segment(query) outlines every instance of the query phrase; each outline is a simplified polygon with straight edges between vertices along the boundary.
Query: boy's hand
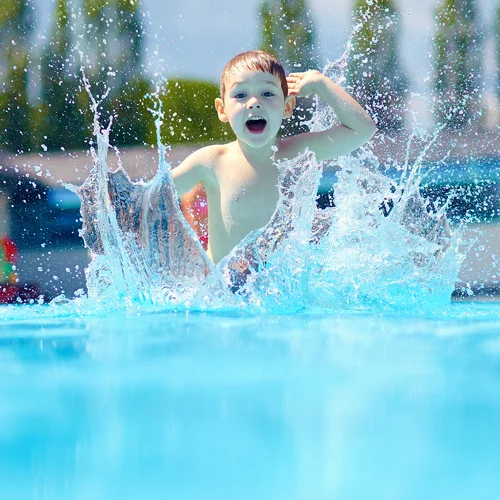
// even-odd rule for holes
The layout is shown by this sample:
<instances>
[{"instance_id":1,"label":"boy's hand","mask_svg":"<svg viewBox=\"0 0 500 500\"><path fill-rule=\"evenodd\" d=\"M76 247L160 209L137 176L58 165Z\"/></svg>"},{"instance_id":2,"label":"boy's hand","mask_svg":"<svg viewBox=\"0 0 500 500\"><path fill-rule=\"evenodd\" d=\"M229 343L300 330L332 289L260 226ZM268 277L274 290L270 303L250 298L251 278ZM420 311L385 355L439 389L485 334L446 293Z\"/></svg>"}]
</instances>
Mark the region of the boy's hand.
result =
<instances>
[{"instance_id":1,"label":"boy's hand","mask_svg":"<svg viewBox=\"0 0 500 500\"><path fill-rule=\"evenodd\" d=\"M289 87L289 96L306 96L312 93L316 94L323 102L331 107L340 122L340 125L333 125L326 130L302 133L282 140L282 154L286 148L286 157L290 158L307 148L315 154L318 161L329 159L344 155L353 151L363 144L370 140L377 130L374 122L362 107L338 85L316 70L312 70L301 73L291 73L287 78L287 83Z\"/></svg>"},{"instance_id":2,"label":"boy's hand","mask_svg":"<svg viewBox=\"0 0 500 500\"><path fill-rule=\"evenodd\" d=\"M316 92L316 86L325 76L317 70L310 70L302 73L292 73L287 77L288 89L288 96L300 96L305 97Z\"/></svg>"}]
</instances>

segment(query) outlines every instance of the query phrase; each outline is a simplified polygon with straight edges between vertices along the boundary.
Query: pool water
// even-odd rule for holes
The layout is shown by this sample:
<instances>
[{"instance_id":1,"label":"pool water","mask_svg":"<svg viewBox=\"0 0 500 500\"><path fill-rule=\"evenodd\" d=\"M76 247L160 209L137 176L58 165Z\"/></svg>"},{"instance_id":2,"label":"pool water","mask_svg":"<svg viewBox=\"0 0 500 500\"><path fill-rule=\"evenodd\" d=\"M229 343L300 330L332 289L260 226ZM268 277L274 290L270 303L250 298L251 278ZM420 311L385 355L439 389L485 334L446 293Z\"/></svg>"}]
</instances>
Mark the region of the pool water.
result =
<instances>
[{"instance_id":1,"label":"pool water","mask_svg":"<svg viewBox=\"0 0 500 500\"><path fill-rule=\"evenodd\" d=\"M498 498L500 475L500 304L456 304L434 315L407 316L354 313L274 315L227 312L164 312L146 308L96 315L75 314L70 306L19 306L1 310L6 321L0 324L0 489L2 498L51 499L257 499L443 499Z\"/></svg>"}]
</instances>

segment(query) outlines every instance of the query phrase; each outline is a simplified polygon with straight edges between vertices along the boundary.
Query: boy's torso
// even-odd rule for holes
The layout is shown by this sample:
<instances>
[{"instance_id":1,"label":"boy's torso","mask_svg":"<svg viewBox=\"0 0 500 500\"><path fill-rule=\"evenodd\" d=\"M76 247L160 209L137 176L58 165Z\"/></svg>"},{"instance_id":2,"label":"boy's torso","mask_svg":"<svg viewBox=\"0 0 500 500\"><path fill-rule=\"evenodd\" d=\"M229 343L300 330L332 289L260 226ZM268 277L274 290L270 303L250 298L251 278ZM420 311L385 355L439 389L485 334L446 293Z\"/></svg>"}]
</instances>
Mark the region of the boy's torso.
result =
<instances>
[{"instance_id":1,"label":"boy's torso","mask_svg":"<svg viewBox=\"0 0 500 500\"><path fill-rule=\"evenodd\" d=\"M257 165L250 163L244 155L229 144L224 146L218 146L217 161L211 166L213 182L205 183L208 201L209 227L209 242L208 253L215 263L219 262L225 256L251 231L265 226L269 221L276 207L278 199L278 169L271 159Z\"/></svg>"}]
</instances>

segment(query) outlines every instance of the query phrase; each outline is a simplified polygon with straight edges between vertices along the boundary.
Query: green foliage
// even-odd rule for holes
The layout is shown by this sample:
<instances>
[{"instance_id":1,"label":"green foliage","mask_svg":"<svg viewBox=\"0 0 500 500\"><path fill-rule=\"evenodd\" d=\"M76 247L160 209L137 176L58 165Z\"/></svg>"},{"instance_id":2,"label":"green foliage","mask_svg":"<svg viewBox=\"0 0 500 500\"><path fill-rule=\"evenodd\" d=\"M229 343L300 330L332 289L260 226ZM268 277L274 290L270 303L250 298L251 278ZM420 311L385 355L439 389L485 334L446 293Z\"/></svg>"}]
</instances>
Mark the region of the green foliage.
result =
<instances>
[{"instance_id":1,"label":"green foliage","mask_svg":"<svg viewBox=\"0 0 500 500\"><path fill-rule=\"evenodd\" d=\"M42 56L40 67L40 99L38 104L30 105L27 96L27 83L30 70L28 44L21 35L29 32L28 2L20 0L3 0L0 18L0 38L7 50L3 53L9 58L0 68L8 67L8 75L3 75L6 82L0 89L0 147L14 151L26 151L33 147L39 150L42 145L50 150L67 149L82 149L91 134L92 119L88 97L80 82L79 63L74 54L75 33L68 0L57 0L55 4L55 17L49 39ZM151 92L151 83L142 76L143 35L139 0L85 0L83 4L87 24L94 26L85 31L88 44L85 49L89 59L85 65L94 94L101 97L108 86L111 90L110 95L103 103L102 116L104 124L112 113L115 117L111 133L111 143L121 146L140 144L157 144L153 117L148 109L153 104L145 95ZM165 143L172 144L192 142L226 142L235 138L229 126L220 122L214 108L214 101L219 92L218 86L207 82L184 80L171 80L163 97L165 116L162 132ZM110 62L107 58L116 53L113 57L113 71L109 71ZM108 22L111 17L115 20L111 29ZM10 40L16 40L16 44L10 45ZM103 52L110 56L100 57Z\"/></svg>"},{"instance_id":2,"label":"green foliage","mask_svg":"<svg viewBox=\"0 0 500 500\"><path fill-rule=\"evenodd\" d=\"M260 12L261 18L261 49L275 55L278 59L290 72L297 71L304 71L317 68L317 59L315 43L315 36L316 30L313 18L307 6L306 0L266 0L262 5Z\"/></svg>"},{"instance_id":3,"label":"green foliage","mask_svg":"<svg viewBox=\"0 0 500 500\"><path fill-rule=\"evenodd\" d=\"M208 82L182 79L173 79L168 81L165 91L161 96L164 114L161 130L162 142L166 144L208 143L227 142L235 138L229 125L220 122L216 113L214 103L219 93L219 89L217 85ZM107 123L110 114L114 116L114 120L110 135L111 143L118 146L127 146L136 144L147 145L156 145L156 130L153 116L150 110L153 106L153 101L149 95L152 90L152 84L147 80L140 77L125 84L122 92L104 103L101 115L103 123Z\"/></svg>"},{"instance_id":4,"label":"green foliage","mask_svg":"<svg viewBox=\"0 0 500 500\"><path fill-rule=\"evenodd\" d=\"M88 107L81 108L80 106L85 100L84 92L79 83L71 49L71 28L67 4L67 0L57 0L57 5L51 40L43 53L41 69L41 91L43 116L42 135L43 142L48 149L71 148L81 149L88 135L90 122L85 117Z\"/></svg>"},{"instance_id":5,"label":"green foliage","mask_svg":"<svg viewBox=\"0 0 500 500\"><path fill-rule=\"evenodd\" d=\"M5 65L7 69L3 86L3 92L0 96L0 147L16 152L28 151L33 144L29 132L29 115L30 111L27 92L28 84L28 58L29 54L28 37L33 27L31 13L28 5L22 0L4 0L0 12L0 44L7 49L2 51L7 60Z\"/></svg>"},{"instance_id":6,"label":"green foliage","mask_svg":"<svg viewBox=\"0 0 500 500\"><path fill-rule=\"evenodd\" d=\"M46 132L46 107L41 102L36 105L31 105L29 109L29 125L27 132L31 138L33 151L34 150L38 152L41 151L41 145L45 143L46 140L44 136Z\"/></svg>"},{"instance_id":7,"label":"green foliage","mask_svg":"<svg viewBox=\"0 0 500 500\"><path fill-rule=\"evenodd\" d=\"M357 0L354 7L355 29L352 41L351 55L346 72L346 76L350 92L365 108L376 121L379 128L384 129L400 129L405 125L406 96L408 92L408 79L402 68L398 46L400 17L393 0Z\"/></svg>"},{"instance_id":8,"label":"green foliage","mask_svg":"<svg viewBox=\"0 0 500 500\"><path fill-rule=\"evenodd\" d=\"M86 76L92 86L92 88L96 95L103 95L108 88L116 88L115 78L113 76L118 70L111 55L117 38L116 33L116 22L110 23L109 20L115 18L115 4L110 0L84 0L84 16L85 30L82 40L79 41L84 57L84 63ZM120 53L120 47L116 53Z\"/></svg>"},{"instance_id":9,"label":"green foliage","mask_svg":"<svg viewBox=\"0 0 500 500\"><path fill-rule=\"evenodd\" d=\"M84 11L87 17L91 20L95 21L99 20L103 10L108 3L108 0L83 0L83 5Z\"/></svg>"},{"instance_id":10,"label":"green foliage","mask_svg":"<svg viewBox=\"0 0 500 500\"><path fill-rule=\"evenodd\" d=\"M307 6L306 0L266 0L260 9L261 27L261 37L260 48L274 55L289 72L300 72L318 68L318 59L315 44L316 30L314 20ZM302 132L307 130L303 123L311 118L313 105L313 98L299 98L292 117L285 121L280 135L286 136Z\"/></svg>"},{"instance_id":11,"label":"green foliage","mask_svg":"<svg viewBox=\"0 0 500 500\"><path fill-rule=\"evenodd\" d=\"M118 70L120 77L120 82L119 87L120 93L129 80L138 78L143 56L143 48L144 32L140 18L141 14L139 0L116 0L117 36L117 40L120 50L120 54L118 60Z\"/></svg>"},{"instance_id":12,"label":"green foliage","mask_svg":"<svg viewBox=\"0 0 500 500\"><path fill-rule=\"evenodd\" d=\"M93 88L97 87L102 95L109 87L113 98L122 93L129 81L139 78L143 55L144 30L141 21L140 0L84 0L84 13L87 24L84 38L81 43L85 48L87 76L92 83ZM110 18L115 21L110 23Z\"/></svg>"},{"instance_id":13,"label":"green foliage","mask_svg":"<svg viewBox=\"0 0 500 500\"><path fill-rule=\"evenodd\" d=\"M6 150L10 149L7 143L7 136L6 136L8 129L8 122L7 120L8 114L7 110L9 106L9 99L8 94L4 92L5 93L0 93L0 149L4 149Z\"/></svg>"},{"instance_id":14,"label":"green foliage","mask_svg":"<svg viewBox=\"0 0 500 500\"><path fill-rule=\"evenodd\" d=\"M21 11L23 7L23 1L19 0L4 0L2 3L2 7L0 10L0 26L3 30L10 23L12 19L18 18Z\"/></svg>"},{"instance_id":15,"label":"green foliage","mask_svg":"<svg viewBox=\"0 0 500 500\"><path fill-rule=\"evenodd\" d=\"M0 37L5 34L7 38L30 31L32 23L28 6L25 0L2 0L2 4L0 10ZM5 44L5 39L1 41Z\"/></svg>"},{"instance_id":16,"label":"green foliage","mask_svg":"<svg viewBox=\"0 0 500 500\"><path fill-rule=\"evenodd\" d=\"M116 117L111 130L111 142L118 146L138 144L146 144L151 143L152 134L154 130L154 122L152 115L148 109L151 105L150 99L146 96L151 92L152 87L149 81L143 78L132 80L122 87L121 93L116 95L107 105L107 109L111 111Z\"/></svg>"},{"instance_id":17,"label":"green foliage","mask_svg":"<svg viewBox=\"0 0 500 500\"><path fill-rule=\"evenodd\" d=\"M474 0L442 0L436 10L436 33L434 43L434 74L435 102L434 113L438 121L456 129L471 124L479 118L480 108L477 103L481 77L481 60L482 36Z\"/></svg>"},{"instance_id":18,"label":"green foliage","mask_svg":"<svg viewBox=\"0 0 500 500\"><path fill-rule=\"evenodd\" d=\"M86 72L95 96L99 98L110 88L110 94L103 104L103 121L107 120L110 114L117 115L112 130L112 141L118 145L142 144L148 140L150 127L146 125L150 116L143 96L151 90L149 82L140 76L143 33L140 17L140 0L84 0L83 5L86 23L85 36L81 43L87 58L85 62ZM41 83L42 104L38 110L38 140L49 149L70 148L82 148L90 134L92 120L87 96L79 81L78 64L74 59L72 27L67 0L57 0L54 25L51 38L42 58ZM108 19L116 19L111 24Z\"/></svg>"},{"instance_id":19,"label":"green foliage","mask_svg":"<svg viewBox=\"0 0 500 500\"><path fill-rule=\"evenodd\" d=\"M140 0L116 0L117 8L120 11L126 12L131 14L136 13L140 11Z\"/></svg>"},{"instance_id":20,"label":"green foliage","mask_svg":"<svg viewBox=\"0 0 500 500\"><path fill-rule=\"evenodd\" d=\"M27 96L27 55L16 47L12 47L9 51L8 59L9 63L7 101L4 108L0 108L5 112L5 130L4 143L6 148L15 152L24 152L29 150L32 145L32 141L29 132L29 115L30 111Z\"/></svg>"},{"instance_id":21,"label":"green foliage","mask_svg":"<svg viewBox=\"0 0 500 500\"><path fill-rule=\"evenodd\" d=\"M500 100L500 6L498 6L496 12L494 28L495 48L496 60L497 64L496 81L496 86L497 96Z\"/></svg>"},{"instance_id":22,"label":"green foliage","mask_svg":"<svg viewBox=\"0 0 500 500\"><path fill-rule=\"evenodd\" d=\"M169 80L166 93L162 98L163 108L165 115L162 128L162 141L166 144L193 143L209 143L226 142L235 138L229 124L223 124L218 118L214 105L215 100L219 95L219 86L208 82L179 79ZM149 143L156 143L156 137L152 129Z\"/></svg>"},{"instance_id":23,"label":"green foliage","mask_svg":"<svg viewBox=\"0 0 500 500\"><path fill-rule=\"evenodd\" d=\"M153 118L147 108L150 104L145 96L152 90L150 82L141 75L141 65L143 57L143 41L144 35L141 17L140 0L85 0L84 11L88 23L85 42L86 64L86 75L91 83L92 91L97 95L103 95L109 88L109 97L103 102L102 117L103 122L107 122L110 114L115 117L111 132L111 143L121 146L147 143L151 138L154 128ZM114 23L109 23L109 19L114 19Z\"/></svg>"}]
</instances>

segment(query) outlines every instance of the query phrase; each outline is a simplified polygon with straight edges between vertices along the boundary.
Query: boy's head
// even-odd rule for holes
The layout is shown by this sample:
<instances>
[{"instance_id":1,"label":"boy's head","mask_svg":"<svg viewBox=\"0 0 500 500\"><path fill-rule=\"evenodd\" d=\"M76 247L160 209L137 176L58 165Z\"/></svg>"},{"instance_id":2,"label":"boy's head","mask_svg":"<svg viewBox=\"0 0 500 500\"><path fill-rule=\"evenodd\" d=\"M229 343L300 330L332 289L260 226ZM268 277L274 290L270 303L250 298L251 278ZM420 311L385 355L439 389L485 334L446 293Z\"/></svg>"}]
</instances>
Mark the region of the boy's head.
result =
<instances>
[{"instance_id":1,"label":"boy's head","mask_svg":"<svg viewBox=\"0 0 500 500\"><path fill-rule=\"evenodd\" d=\"M274 143L281 126L282 119L291 116L295 102L295 98L288 95L288 87L286 75L282 66L274 56L263 51L253 50L236 55L227 63L221 75L220 92L221 97L216 99L215 104L220 121L229 122L238 139L254 148L259 148Z\"/></svg>"},{"instance_id":2,"label":"boy's head","mask_svg":"<svg viewBox=\"0 0 500 500\"><path fill-rule=\"evenodd\" d=\"M288 87L285 70L281 64L273 55L261 50L250 50L239 54L232 58L225 66L222 72L220 80L220 98L224 101L228 83L232 75L234 75L235 71L244 69L248 70L266 72L278 77L280 82L284 97L285 99L288 95Z\"/></svg>"}]
</instances>

